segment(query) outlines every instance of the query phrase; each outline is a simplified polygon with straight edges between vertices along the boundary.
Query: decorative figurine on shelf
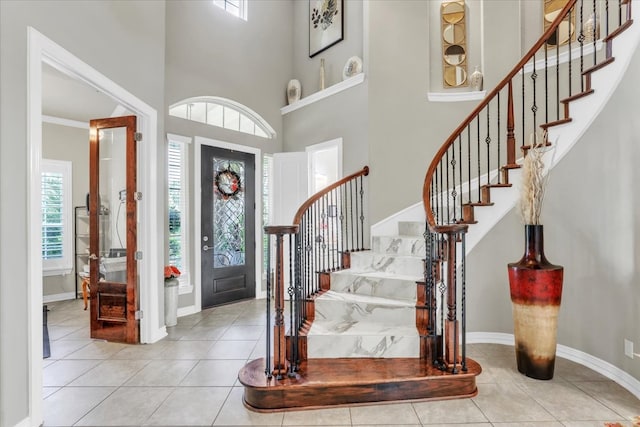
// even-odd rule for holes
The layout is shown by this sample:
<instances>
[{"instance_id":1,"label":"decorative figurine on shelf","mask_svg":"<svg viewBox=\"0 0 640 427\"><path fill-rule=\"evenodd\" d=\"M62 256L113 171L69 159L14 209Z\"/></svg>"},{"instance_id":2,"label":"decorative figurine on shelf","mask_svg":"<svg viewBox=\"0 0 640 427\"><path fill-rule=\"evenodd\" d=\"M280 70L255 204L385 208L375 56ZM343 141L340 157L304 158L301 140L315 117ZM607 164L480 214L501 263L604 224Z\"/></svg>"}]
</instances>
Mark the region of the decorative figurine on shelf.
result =
<instances>
[{"instance_id":1,"label":"decorative figurine on shelf","mask_svg":"<svg viewBox=\"0 0 640 427\"><path fill-rule=\"evenodd\" d=\"M301 94L301 84L297 79L293 79L288 82L287 88L287 101L289 105L300 100Z\"/></svg>"}]
</instances>

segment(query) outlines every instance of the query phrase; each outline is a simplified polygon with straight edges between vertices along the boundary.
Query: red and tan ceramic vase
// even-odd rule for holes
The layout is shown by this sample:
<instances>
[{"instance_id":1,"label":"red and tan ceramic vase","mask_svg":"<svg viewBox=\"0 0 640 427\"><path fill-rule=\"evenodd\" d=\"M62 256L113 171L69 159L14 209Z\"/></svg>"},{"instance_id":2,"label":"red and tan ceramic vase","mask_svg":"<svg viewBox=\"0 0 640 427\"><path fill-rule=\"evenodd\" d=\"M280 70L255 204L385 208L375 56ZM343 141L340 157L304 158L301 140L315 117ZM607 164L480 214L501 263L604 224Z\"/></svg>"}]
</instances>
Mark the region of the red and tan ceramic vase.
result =
<instances>
[{"instance_id":1,"label":"red and tan ceramic vase","mask_svg":"<svg viewBox=\"0 0 640 427\"><path fill-rule=\"evenodd\" d=\"M510 291L513 311L517 366L519 372L531 378L544 380L553 379L557 338L557 321L561 300L563 277L563 267L551 264L544 255L543 225L525 225L525 254L518 262L508 264Z\"/></svg>"}]
</instances>

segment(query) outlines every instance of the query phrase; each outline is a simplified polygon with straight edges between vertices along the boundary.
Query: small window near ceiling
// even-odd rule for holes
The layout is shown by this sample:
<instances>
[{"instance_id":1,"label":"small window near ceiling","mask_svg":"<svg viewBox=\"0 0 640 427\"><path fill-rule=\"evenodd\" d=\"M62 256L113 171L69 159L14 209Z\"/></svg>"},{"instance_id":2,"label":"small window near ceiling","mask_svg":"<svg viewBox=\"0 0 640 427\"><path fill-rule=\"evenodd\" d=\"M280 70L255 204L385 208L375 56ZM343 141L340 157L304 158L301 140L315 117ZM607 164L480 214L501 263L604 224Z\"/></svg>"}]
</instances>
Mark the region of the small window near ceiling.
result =
<instances>
[{"instance_id":1,"label":"small window near ceiling","mask_svg":"<svg viewBox=\"0 0 640 427\"><path fill-rule=\"evenodd\" d=\"M227 12L232 15L240 18L246 21L247 19L247 0L213 0L214 5L219 7Z\"/></svg>"},{"instance_id":2,"label":"small window near ceiling","mask_svg":"<svg viewBox=\"0 0 640 427\"><path fill-rule=\"evenodd\" d=\"M173 135L168 135L168 206L169 216L168 220L169 232L169 264L177 267L182 272L179 280L181 290L190 286L189 255L189 246L188 239L189 233L188 210L188 174L187 151L190 138Z\"/></svg>"},{"instance_id":3,"label":"small window near ceiling","mask_svg":"<svg viewBox=\"0 0 640 427\"><path fill-rule=\"evenodd\" d=\"M169 115L206 124L212 126L219 127L234 131L252 135L268 139L273 139L276 135L275 130L257 113L246 106L238 103L229 99L218 97L198 97L187 99L174 104L169 107Z\"/></svg>"},{"instance_id":4,"label":"small window near ceiling","mask_svg":"<svg viewBox=\"0 0 640 427\"><path fill-rule=\"evenodd\" d=\"M72 162L66 161L43 159L41 165L41 203L42 225L42 263L44 276L67 274L71 272L73 263L72 234Z\"/></svg>"}]
</instances>

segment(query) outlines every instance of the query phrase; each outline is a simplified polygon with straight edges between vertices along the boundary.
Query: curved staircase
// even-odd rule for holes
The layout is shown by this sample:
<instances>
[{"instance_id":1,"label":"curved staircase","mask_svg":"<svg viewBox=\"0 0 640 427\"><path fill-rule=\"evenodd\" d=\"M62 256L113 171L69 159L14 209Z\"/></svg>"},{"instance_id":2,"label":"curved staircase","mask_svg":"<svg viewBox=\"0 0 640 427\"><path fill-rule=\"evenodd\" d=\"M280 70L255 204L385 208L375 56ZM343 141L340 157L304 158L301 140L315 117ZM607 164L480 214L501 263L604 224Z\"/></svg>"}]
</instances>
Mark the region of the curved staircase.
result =
<instances>
[{"instance_id":1,"label":"curved staircase","mask_svg":"<svg viewBox=\"0 0 640 427\"><path fill-rule=\"evenodd\" d=\"M551 169L580 138L603 107L620 80L640 39L640 27L632 25L632 13L638 13L640 0L618 0L610 14L608 0L602 25L603 37L593 34L589 43L582 26L585 12L601 0L570 0L538 42L450 136L434 158L426 174L422 204L372 227L371 250L363 250L365 240L362 178L368 174L368 167L315 195L300 208L292 226L265 226L276 247L273 259L275 277L268 282L268 295L273 289L273 301L267 299L267 357L252 361L241 370L238 378L245 388L244 404L257 412L382 401L473 397L477 392L475 379L482 367L466 356L466 254L516 204L522 158L515 156L518 149L526 156L530 134L545 130L544 144L551 147L544 162ZM577 30L571 46L547 46L565 19L575 19ZM614 58L614 50L629 54Z\"/></svg>"}]
</instances>

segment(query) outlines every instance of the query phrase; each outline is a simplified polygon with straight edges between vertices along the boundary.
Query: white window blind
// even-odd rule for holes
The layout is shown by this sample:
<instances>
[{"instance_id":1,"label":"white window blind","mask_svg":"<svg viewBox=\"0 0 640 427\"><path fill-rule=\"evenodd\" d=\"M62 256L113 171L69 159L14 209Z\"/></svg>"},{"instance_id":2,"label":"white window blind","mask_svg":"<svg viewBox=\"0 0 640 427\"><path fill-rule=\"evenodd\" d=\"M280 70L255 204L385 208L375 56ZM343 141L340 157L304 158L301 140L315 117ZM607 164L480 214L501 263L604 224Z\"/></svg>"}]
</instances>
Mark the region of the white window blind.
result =
<instances>
[{"instance_id":1,"label":"white window blind","mask_svg":"<svg viewBox=\"0 0 640 427\"><path fill-rule=\"evenodd\" d=\"M42 224L42 245L43 275L69 274L72 270L73 258L71 231L72 205L72 163L67 161L43 159L41 166L41 202Z\"/></svg>"},{"instance_id":2,"label":"white window blind","mask_svg":"<svg viewBox=\"0 0 640 427\"><path fill-rule=\"evenodd\" d=\"M188 142L179 140L174 136L169 136L168 153L168 204L169 216L168 220L169 230L169 263L179 268L182 274L179 279L181 287L190 285L189 276L188 226L187 217L188 202L187 169L187 150Z\"/></svg>"}]
</instances>

